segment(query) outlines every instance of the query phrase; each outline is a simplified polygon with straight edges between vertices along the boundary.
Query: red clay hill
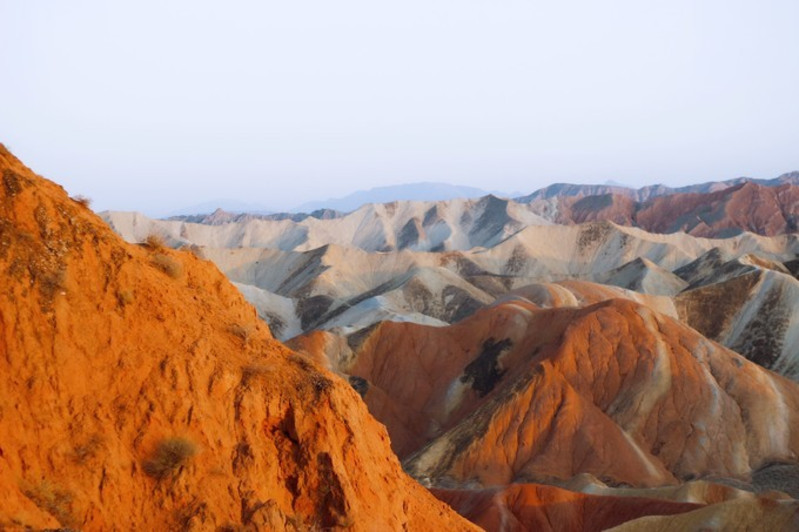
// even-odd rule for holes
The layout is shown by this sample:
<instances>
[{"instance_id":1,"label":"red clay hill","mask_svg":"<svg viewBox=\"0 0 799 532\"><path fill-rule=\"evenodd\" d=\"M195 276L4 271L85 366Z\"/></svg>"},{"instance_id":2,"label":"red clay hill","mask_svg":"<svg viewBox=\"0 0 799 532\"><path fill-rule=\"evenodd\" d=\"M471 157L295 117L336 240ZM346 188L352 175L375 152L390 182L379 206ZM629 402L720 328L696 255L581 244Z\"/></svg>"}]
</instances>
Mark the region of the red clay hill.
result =
<instances>
[{"instance_id":1,"label":"red clay hill","mask_svg":"<svg viewBox=\"0 0 799 532\"><path fill-rule=\"evenodd\" d=\"M0 145L0 405L0 529L73 527L83 529L189 530L247 529L469 530L474 527L404 474L390 448L386 430L372 419L352 387L276 342L250 306L215 267L189 253L165 249L155 240L144 246L127 245L79 201L71 200L60 187L33 174Z\"/></svg>"},{"instance_id":2,"label":"red clay hill","mask_svg":"<svg viewBox=\"0 0 799 532\"><path fill-rule=\"evenodd\" d=\"M553 211L552 200L557 203L556 214L548 216L556 223L576 224L594 221L611 221L619 225L639 227L654 233L670 233L682 231L697 237L726 237L745 231L768 236L796 232L799 227L799 186L788 183L772 187L762 185L752 182L746 182L721 190L708 193L680 193L655 197L640 203L624 195L608 194L581 197L560 196L551 200L538 200L530 205L533 211L545 215Z\"/></svg>"}]
</instances>

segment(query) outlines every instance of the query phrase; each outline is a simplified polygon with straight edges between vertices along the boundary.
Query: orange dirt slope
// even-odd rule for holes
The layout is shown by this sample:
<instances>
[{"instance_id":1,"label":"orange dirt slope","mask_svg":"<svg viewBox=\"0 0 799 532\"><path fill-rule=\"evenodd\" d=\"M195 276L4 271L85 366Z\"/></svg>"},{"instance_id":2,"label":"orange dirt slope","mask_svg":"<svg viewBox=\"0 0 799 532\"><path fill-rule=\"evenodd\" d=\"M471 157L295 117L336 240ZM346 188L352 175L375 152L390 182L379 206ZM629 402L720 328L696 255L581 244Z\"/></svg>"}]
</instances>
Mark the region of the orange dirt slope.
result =
<instances>
[{"instance_id":1,"label":"orange dirt slope","mask_svg":"<svg viewBox=\"0 0 799 532\"><path fill-rule=\"evenodd\" d=\"M439 486L492 486L516 482L567 479L584 472L612 482L641 487L660 486L710 475L746 479L752 470L771 460L794 460L799 453L799 386L710 341L683 324L635 302L617 299L582 308L542 309L519 300L497 304L447 328L385 322L365 332L343 370L362 380L365 400L376 417L387 425L394 447L411 474Z\"/></svg>"},{"instance_id":2,"label":"orange dirt slope","mask_svg":"<svg viewBox=\"0 0 799 532\"><path fill-rule=\"evenodd\" d=\"M350 530L403 529L469 530L473 527L404 474L390 449L386 430L371 418L352 387L276 342L250 306L214 266L190 254L151 246L128 246L80 202L70 200L59 186L36 176L0 145L0 432L0 529L72 527L88 530L156 530L179 529L207 530L244 525L256 529L346 528Z\"/></svg>"}]
</instances>

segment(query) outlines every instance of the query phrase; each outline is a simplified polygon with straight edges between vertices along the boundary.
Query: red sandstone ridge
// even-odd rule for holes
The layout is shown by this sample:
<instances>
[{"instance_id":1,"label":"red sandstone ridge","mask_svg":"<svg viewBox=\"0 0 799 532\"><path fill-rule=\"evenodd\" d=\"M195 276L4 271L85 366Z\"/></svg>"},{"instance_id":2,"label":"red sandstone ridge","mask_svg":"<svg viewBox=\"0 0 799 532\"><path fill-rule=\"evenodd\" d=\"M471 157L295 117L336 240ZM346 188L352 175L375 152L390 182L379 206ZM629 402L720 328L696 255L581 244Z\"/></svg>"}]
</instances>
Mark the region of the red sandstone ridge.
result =
<instances>
[{"instance_id":1,"label":"red sandstone ridge","mask_svg":"<svg viewBox=\"0 0 799 532\"><path fill-rule=\"evenodd\" d=\"M128 246L80 202L70 200L59 186L36 176L0 146L0 386L0 529L73 527L88 530L213 530L246 526L253 529L468 530L473 527L404 474L390 450L386 430L372 419L352 388L275 341L253 310L215 267L190 254L161 248L156 241L147 246Z\"/></svg>"},{"instance_id":2,"label":"red sandstone ridge","mask_svg":"<svg viewBox=\"0 0 799 532\"><path fill-rule=\"evenodd\" d=\"M553 221L558 223L575 224L593 221L611 221L620 225L639 227L654 233L670 233L681 231L700 237L726 237L745 231L768 236L796 232L799 227L799 187L788 183L773 188L751 182L741 184L710 193L680 193L657 197L639 203L628 197L611 194L581 197L559 197L549 200L538 200L531 204L532 211L544 214L553 210L552 201L558 202Z\"/></svg>"},{"instance_id":3,"label":"red sandstone ridge","mask_svg":"<svg viewBox=\"0 0 799 532\"><path fill-rule=\"evenodd\" d=\"M331 356L357 383L374 415L386 424L396 450L413 476L437 486L488 486L568 478L587 472L614 484L660 486L710 475L746 480L753 469L770 460L793 460L799 452L799 386L706 339L688 326L634 302L616 299L581 308L542 309L522 301L512 301L485 309L451 327L436 327L386 322L349 340L353 353L347 357ZM333 351L342 344L320 338L320 342L305 341L306 348L325 346Z\"/></svg>"},{"instance_id":4,"label":"red sandstone ridge","mask_svg":"<svg viewBox=\"0 0 799 532\"><path fill-rule=\"evenodd\" d=\"M710 194L692 194L660 197L644 204L635 217L638 226L653 232L672 232L680 230L699 237L726 236L742 231L747 231L767 236L795 232L799 221L799 187L787 184L776 187L767 187L749 182Z\"/></svg>"}]
</instances>

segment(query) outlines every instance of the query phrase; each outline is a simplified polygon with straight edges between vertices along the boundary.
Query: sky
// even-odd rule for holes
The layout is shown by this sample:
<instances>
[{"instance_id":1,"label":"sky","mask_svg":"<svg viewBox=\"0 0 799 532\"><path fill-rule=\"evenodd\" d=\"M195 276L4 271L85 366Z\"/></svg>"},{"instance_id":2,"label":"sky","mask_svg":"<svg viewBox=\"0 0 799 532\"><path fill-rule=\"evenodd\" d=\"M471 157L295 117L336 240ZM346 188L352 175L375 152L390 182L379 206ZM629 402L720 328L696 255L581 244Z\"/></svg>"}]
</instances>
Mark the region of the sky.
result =
<instances>
[{"instance_id":1,"label":"sky","mask_svg":"<svg viewBox=\"0 0 799 532\"><path fill-rule=\"evenodd\" d=\"M626 1L418 0L166 1L0 1L0 140L35 171L62 184L71 193L91 197L94 209L137 210L156 215L225 197L282 211L308 201L340 196L361 189L423 180L526 193L555 182L601 183L610 180L632 186L663 183L674 186L743 176L771 178L799 168L799 2L715 0Z\"/></svg>"}]
</instances>

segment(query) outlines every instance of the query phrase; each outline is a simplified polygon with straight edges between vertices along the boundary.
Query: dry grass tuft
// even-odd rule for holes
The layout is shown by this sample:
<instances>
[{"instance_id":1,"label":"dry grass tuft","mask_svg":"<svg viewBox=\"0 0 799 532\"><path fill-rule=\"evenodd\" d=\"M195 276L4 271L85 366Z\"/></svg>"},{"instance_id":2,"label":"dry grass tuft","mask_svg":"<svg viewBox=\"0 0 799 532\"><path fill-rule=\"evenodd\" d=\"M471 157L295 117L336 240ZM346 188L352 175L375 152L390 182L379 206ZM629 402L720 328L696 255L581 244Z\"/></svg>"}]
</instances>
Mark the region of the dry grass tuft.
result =
<instances>
[{"instance_id":1,"label":"dry grass tuft","mask_svg":"<svg viewBox=\"0 0 799 532\"><path fill-rule=\"evenodd\" d=\"M90 207L92 200L89 198L85 196L81 195L77 195L71 198L71 199L82 206L86 208L90 208Z\"/></svg>"},{"instance_id":2,"label":"dry grass tuft","mask_svg":"<svg viewBox=\"0 0 799 532\"><path fill-rule=\"evenodd\" d=\"M203 249L202 247L195 244L185 245L178 249L187 252L202 260L206 260Z\"/></svg>"},{"instance_id":3,"label":"dry grass tuft","mask_svg":"<svg viewBox=\"0 0 799 532\"><path fill-rule=\"evenodd\" d=\"M246 344L249 340L254 331L254 328L251 324L243 325L237 323L231 324L228 328L228 332L233 335L242 340Z\"/></svg>"},{"instance_id":4,"label":"dry grass tuft","mask_svg":"<svg viewBox=\"0 0 799 532\"><path fill-rule=\"evenodd\" d=\"M196 444L187 438L177 437L165 439L161 441L150 459L144 462L143 467L146 474L158 480L164 479L177 474L183 466L187 465L190 459L197 454L198 450Z\"/></svg>"},{"instance_id":5,"label":"dry grass tuft","mask_svg":"<svg viewBox=\"0 0 799 532\"><path fill-rule=\"evenodd\" d=\"M73 461L79 464L83 464L92 458L96 457L103 444L102 438L98 435L94 435L83 443L75 445L73 451Z\"/></svg>"},{"instance_id":6,"label":"dry grass tuft","mask_svg":"<svg viewBox=\"0 0 799 532\"><path fill-rule=\"evenodd\" d=\"M154 251L163 251L167 247L164 238L161 236L155 233L148 235L144 242L145 245L150 249Z\"/></svg>"},{"instance_id":7,"label":"dry grass tuft","mask_svg":"<svg viewBox=\"0 0 799 532\"><path fill-rule=\"evenodd\" d=\"M151 260L153 265L174 279L179 278L183 272L183 268L181 263L173 257L160 253L153 256Z\"/></svg>"},{"instance_id":8,"label":"dry grass tuft","mask_svg":"<svg viewBox=\"0 0 799 532\"><path fill-rule=\"evenodd\" d=\"M132 290L121 290L121 289L117 291L116 296L119 306L124 307L132 303L136 299Z\"/></svg>"},{"instance_id":9,"label":"dry grass tuft","mask_svg":"<svg viewBox=\"0 0 799 532\"><path fill-rule=\"evenodd\" d=\"M72 514L71 507L73 500L72 494L47 480L42 481L23 490L24 494L41 509L54 517L62 527L70 527L76 525L76 520Z\"/></svg>"}]
</instances>

